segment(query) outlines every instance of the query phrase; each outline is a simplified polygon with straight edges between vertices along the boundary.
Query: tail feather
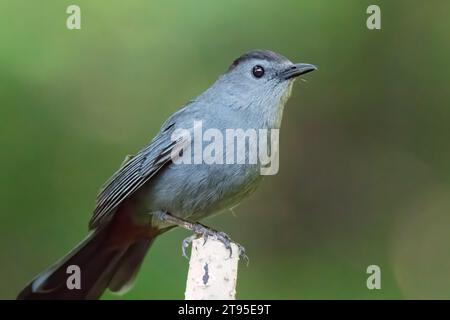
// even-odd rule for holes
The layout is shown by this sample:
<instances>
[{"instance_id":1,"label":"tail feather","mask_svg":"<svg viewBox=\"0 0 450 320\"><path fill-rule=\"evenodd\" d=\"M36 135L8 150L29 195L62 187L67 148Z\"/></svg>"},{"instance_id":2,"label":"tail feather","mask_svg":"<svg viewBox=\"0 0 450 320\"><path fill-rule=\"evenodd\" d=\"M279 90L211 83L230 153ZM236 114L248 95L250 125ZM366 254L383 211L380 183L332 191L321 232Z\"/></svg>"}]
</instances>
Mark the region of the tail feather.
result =
<instances>
[{"instance_id":1,"label":"tail feather","mask_svg":"<svg viewBox=\"0 0 450 320\"><path fill-rule=\"evenodd\" d=\"M17 299L96 299L100 297L109 284L117 267L116 266L122 256L126 252L127 247L122 248L107 246L105 242L108 237L108 228L103 228L94 231L66 256L32 280L19 294ZM69 289L67 284L67 280L71 275L67 268L72 265L80 267L80 289L75 288Z\"/></svg>"},{"instance_id":2,"label":"tail feather","mask_svg":"<svg viewBox=\"0 0 450 320\"><path fill-rule=\"evenodd\" d=\"M116 264L116 269L112 278L108 286L111 291L118 294L122 294L129 290L132 286L142 263L146 254L150 247L153 242L153 239L145 239L137 242L129 247L125 253L121 256L120 261Z\"/></svg>"}]
</instances>

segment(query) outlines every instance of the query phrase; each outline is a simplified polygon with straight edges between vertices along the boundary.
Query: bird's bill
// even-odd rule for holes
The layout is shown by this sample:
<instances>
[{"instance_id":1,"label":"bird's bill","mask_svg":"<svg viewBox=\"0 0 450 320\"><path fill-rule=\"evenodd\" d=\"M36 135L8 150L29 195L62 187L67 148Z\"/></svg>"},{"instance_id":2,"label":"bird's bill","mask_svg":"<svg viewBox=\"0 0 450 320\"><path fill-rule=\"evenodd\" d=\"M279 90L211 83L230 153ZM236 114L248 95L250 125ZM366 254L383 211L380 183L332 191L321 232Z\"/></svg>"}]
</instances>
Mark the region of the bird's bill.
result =
<instances>
[{"instance_id":1,"label":"bird's bill","mask_svg":"<svg viewBox=\"0 0 450 320\"><path fill-rule=\"evenodd\" d=\"M306 74L315 70L317 70L317 67L311 64L301 63L297 64L295 64L289 67L284 71L282 72L281 76L286 80L290 79Z\"/></svg>"}]
</instances>

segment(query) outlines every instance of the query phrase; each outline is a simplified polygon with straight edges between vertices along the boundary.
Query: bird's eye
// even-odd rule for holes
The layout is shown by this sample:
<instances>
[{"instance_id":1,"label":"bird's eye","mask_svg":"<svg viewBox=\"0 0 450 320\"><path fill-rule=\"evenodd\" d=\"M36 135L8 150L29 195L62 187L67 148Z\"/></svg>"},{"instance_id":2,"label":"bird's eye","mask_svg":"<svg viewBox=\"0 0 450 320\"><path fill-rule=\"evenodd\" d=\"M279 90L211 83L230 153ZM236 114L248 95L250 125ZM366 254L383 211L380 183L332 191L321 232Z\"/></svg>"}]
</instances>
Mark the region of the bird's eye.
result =
<instances>
[{"instance_id":1,"label":"bird's eye","mask_svg":"<svg viewBox=\"0 0 450 320\"><path fill-rule=\"evenodd\" d=\"M257 66L254 66L252 70L252 74L257 78L261 78L264 75L265 71L263 67L259 65L255 65Z\"/></svg>"}]
</instances>

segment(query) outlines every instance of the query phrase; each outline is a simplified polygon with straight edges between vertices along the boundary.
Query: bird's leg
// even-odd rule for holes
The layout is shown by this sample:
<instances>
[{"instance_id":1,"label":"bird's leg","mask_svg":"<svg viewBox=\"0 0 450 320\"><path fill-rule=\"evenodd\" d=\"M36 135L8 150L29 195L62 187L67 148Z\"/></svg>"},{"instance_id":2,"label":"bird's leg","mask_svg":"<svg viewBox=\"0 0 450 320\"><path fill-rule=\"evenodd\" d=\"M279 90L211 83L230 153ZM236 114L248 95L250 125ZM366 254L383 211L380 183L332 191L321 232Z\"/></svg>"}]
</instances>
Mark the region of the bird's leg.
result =
<instances>
[{"instance_id":1,"label":"bird's leg","mask_svg":"<svg viewBox=\"0 0 450 320\"><path fill-rule=\"evenodd\" d=\"M166 212L158 212L157 217L159 220L170 223L188 230L192 231L194 234L187 238L183 240L182 245L182 252L183 256L187 258L185 250L191 244L193 240L202 235L205 240L205 244L209 236L210 237L213 237L223 243L226 249L230 251L230 258L232 254L231 240L229 236L225 233L210 228L202 224L197 222L193 222L177 217ZM248 257L245 253L244 247L237 243L234 243L237 245L239 252L239 256L248 262L249 261Z\"/></svg>"}]
</instances>

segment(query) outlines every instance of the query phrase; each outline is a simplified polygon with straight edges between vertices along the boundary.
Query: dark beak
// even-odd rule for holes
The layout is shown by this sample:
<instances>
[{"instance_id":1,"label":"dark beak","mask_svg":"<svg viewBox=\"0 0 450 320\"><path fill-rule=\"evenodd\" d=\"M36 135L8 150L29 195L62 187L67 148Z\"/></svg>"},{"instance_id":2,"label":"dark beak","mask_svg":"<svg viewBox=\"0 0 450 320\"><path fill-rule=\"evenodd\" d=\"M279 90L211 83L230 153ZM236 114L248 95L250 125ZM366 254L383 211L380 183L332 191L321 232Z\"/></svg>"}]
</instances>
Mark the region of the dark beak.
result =
<instances>
[{"instance_id":1,"label":"dark beak","mask_svg":"<svg viewBox=\"0 0 450 320\"><path fill-rule=\"evenodd\" d=\"M281 73L281 77L286 80L294 78L304 74L306 74L315 70L317 70L317 67L311 64L299 63L300 64L295 64L287 68L286 70Z\"/></svg>"}]
</instances>

